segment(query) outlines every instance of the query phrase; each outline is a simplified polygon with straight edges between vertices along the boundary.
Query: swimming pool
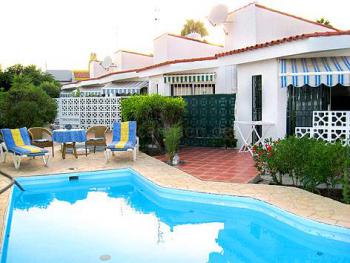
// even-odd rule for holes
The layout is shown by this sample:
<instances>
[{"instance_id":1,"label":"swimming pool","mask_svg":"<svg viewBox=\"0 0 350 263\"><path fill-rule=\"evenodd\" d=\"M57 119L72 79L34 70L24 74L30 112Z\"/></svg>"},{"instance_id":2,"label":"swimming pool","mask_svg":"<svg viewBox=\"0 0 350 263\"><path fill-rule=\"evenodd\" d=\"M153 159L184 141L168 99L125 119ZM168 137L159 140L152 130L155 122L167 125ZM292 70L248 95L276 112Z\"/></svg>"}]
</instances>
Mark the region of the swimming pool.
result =
<instances>
[{"instance_id":1,"label":"swimming pool","mask_svg":"<svg viewBox=\"0 0 350 263\"><path fill-rule=\"evenodd\" d=\"M36 262L65 263L85 262L274 262L350 262L350 230L343 228L318 223L292 215L266 203L253 199L200 193L159 187L130 169L21 178L17 179L24 188L24 192L15 187L12 194L0 263Z\"/></svg>"}]
</instances>

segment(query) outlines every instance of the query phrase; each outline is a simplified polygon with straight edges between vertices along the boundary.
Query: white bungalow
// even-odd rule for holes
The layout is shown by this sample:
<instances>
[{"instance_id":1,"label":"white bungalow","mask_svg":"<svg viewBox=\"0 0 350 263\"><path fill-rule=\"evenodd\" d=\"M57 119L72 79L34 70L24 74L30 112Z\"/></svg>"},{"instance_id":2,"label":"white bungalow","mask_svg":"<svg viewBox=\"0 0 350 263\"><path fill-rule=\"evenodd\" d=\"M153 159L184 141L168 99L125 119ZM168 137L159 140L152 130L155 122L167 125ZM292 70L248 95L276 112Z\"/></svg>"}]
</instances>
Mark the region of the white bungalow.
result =
<instances>
[{"instance_id":1,"label":"white bungalow","mask_svg":"<svg viewBox=\"0 0 350 263\"><path fill-rule=\"evenodd\" d=\"M313 111L350 111L350 31L343 31L253 3L229 13L225 28L226 34L224 47L214 45L195 39L169 34L165 34L154 40L154 48L153 61L136 68L129 67L93 78L64 86L63 90L98 88L102 91L108 85L123 85L119 83L127 82L129 87L138 91L142 88L138 83L148 84L148 94L156 93L166 96L213 94L236 94L235 116L237 120L249 122L260 121L273 125L262 128L268 137L278 138L294 133L297 126L313 126ZM347 135L350 139L350 121L348 120ZM243 134L249 134L248 127L242 127Z\"/></svg>"}]
</instances>

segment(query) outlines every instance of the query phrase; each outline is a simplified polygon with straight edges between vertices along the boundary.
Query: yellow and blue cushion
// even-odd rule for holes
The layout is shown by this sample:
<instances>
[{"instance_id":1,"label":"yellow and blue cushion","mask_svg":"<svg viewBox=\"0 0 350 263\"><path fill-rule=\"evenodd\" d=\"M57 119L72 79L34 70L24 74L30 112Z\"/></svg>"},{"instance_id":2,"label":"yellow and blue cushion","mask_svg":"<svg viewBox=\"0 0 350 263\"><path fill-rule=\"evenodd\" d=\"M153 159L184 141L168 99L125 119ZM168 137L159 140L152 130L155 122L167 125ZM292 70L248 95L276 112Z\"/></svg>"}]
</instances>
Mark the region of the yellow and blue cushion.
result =
<instances>
[{"instance_id":1,"label":"yellow and blue cushion","mask_svg":"<svg viewBox=\"0 0 350 263\"><path fill-rule=\"evenodd\" d=\"M48 151L44 149L34 146L30 144L30 139L29 134L27 128L23 127L24 128L14 129L1 129L1 131L4 141L9 152L11 152L17 155L39 156L45 155Z\"/></svg>"},{"instance_id":2,"label":"yellow and blue cushion","mask_svg":"<svg viewBox=\"0 0 350 263\"><path fill-rule=\"evenodd\" d=\"M107 148L113 151L124 151L129 149L133 149L136 145L136 132L137 126L135 121L130 121L128 122L115 122L113 125L113 136L112 143L107 146Z\"/></svg>"}]
</instances>

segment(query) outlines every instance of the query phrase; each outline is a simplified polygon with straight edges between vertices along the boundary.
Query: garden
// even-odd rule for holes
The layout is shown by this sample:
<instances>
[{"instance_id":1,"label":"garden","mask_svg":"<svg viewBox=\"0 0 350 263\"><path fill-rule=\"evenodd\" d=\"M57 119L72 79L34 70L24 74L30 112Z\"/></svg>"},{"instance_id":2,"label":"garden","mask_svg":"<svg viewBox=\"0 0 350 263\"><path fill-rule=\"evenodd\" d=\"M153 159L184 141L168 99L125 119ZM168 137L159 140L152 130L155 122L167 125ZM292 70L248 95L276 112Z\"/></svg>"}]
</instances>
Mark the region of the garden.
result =
<instances>
[{"instance_id":1,"label":"garden","mask_svg":"<svg viewBox=\"0 0 350 263\"><path fill-rule=\"evenodd\" d=\"M292 186L301 188L311 192L335 199L346 203L350 203L349 181L350 154L350 150L349 146L344 146L339 142L332 144L321 140L311 139L306 137L300 138L292 136L281 140L275 140L267 139L263 145L253 147L254 158L257 168L260 173L261 177L271 184Z\"/></svg>"}]
</instances>

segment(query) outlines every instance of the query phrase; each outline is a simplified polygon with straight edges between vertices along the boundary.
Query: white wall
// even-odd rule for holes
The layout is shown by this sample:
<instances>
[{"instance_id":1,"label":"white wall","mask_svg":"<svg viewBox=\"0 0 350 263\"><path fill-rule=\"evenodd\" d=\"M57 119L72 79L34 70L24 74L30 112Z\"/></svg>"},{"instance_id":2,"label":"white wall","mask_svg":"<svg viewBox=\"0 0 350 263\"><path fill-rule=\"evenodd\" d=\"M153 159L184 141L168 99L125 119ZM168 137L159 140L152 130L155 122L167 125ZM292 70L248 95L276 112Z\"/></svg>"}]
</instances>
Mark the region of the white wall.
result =
<instances>
[{"instance_id":1,"label":"white wall","mask_svg":"<svg viewBox=\"0 0 350 263\"><path fill-rule=\"evenodd\" d=\"M237 87L236 70L236 66L234 65L228 65L224 66L220 66L215 70L216 74L216 82L215 93L218 94L231 94L236 92Z\"/></svg>"},{"instance_id":2,"label":"white wall","mask_svg":"<svg viewBox=\"0 0 350 263\"><path fill-rule=\"evenodd\" d=\"M286 37L307 33L330 31L335 31L329 28L301 20L291 16L286 15L263 8L253 4L251 4L234 12L229 15L228 20L233 22L226 25L225 28L228 32L225 38L225 50L237 49Z\"/></svg>"},{"instance_id":3,"label":"white wall","mask_svg":"<svg viewBox=\"0 0 350 263\"><path fill-rule=\"evenodd\" d=\"M113 54L113 58L112 59L114 64L116 64L118 70L124 70L140 68L152 65L153 61L153 56L149 56L141 54L126 51L120 50Z\"/></svg>"},{"instance_id":4,"label":"white wall","mask_svg":"<svg viewBox=\"0 0 350 263\"><path fill-rule=\"evenodd\" d=\"M227 65L216 68L204 69L200 69L189 71L176 72L176 74L182 74L205 73L209 73L216 72L216 80L215 85L216 83L215 92L217 94L231 94L236 92L237 83L236 78L236 65ZM149 77L150 83L150 88L149 93L152 94L157 93L156 85L158 84L158 94L166 96L170 96L171 94L170 84L164 83L164 75L158 75Z\"/></svg>"},{"instance_id":5,"label":"white wall","mask_svg":"<svg viewBox=\"0 0 350 263\"><path fill-rule=\"evenodd\" d=\"M89 65L90 78L95 78L109 73L109 71L105 69L104 69L100 62L96 61L91 61Z\"/></svg>"},{"instance_id":6,"label":"white wall","mask_svg":"<svg viewBox=\"0 0 350 263\"><path fill-rule=\"evenodd\" d=\"M164 83L164 79L163 75L156 75L158 76L153 76L149 78L149 94L158 94L164 96L170 96L170 89L169 85Z\"/></svg>"},{"instance_id":7,"label":"white wall","mask_svg":"<svg viewBox=\"0 0 350 263\"><path fill-rule=\"evenodd\" d=\"M250 5L230 14L228 18L229 21L232 21L232 23L226 25L225 28L229 33L225 36L225 50L231 50L256 44L256 34L255 11L255 5Z\"/></svg>"},{"instance_id":8,"label":"white wall","mask_svg":"<svg viewBox=\"0 0 350 263\"><path fill-rule=\"evenodd\" d=\"M273 40L278 39L285 37L307 33L334 31L330 29L319 25L318 25L294 18L290 16L284 15L261 8L257 7L255 12L256 16L256 37L257 43L262 43Z\"/></svg>"},{"instance_id":9,"label":"white wall","mask_svg":"<svg viewBox=\"0 0 350 263\"><path fill-rule=\"evenodd\" d=\"M183 59L203 57L212 56L219 52L223 51L223 47L212 45L197 41L174 36L170 34L163 34L154 40L154 62L155 64L171 60L179 59Z\"/></svg>"},{"instance_id":10,"label":"white wall","mask_svg":"<svg viewBox=\"0 0 350 263\"><path fill-rule=\"evenodd\" d=\"M237 91L235 115L237 120L244 121L252 121L252 76L257 75L262 75L262 120L268 122L273 122L276 126L271 127L266 134L267 137L272 137L275 139L284 137L286 132L286 120L287 98L287 89L282 89L279 84L278 75L278 63L277 58L258 62L242 64L237 66ZM238 145L242 146L242 141L236 130L236 134L238 141ZM244 128L242 133L247 134L249 128Z\"/></svg>"}]
</instances>

